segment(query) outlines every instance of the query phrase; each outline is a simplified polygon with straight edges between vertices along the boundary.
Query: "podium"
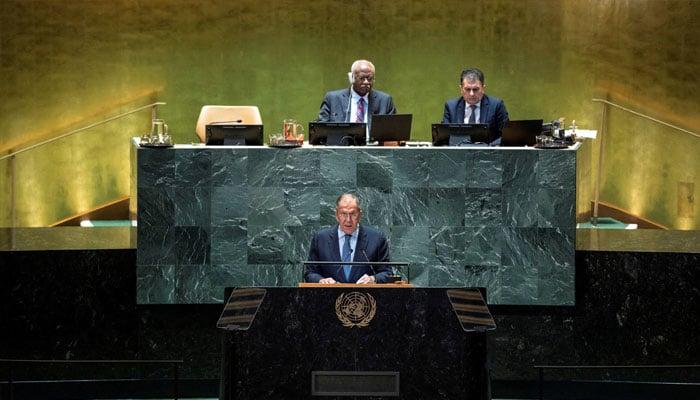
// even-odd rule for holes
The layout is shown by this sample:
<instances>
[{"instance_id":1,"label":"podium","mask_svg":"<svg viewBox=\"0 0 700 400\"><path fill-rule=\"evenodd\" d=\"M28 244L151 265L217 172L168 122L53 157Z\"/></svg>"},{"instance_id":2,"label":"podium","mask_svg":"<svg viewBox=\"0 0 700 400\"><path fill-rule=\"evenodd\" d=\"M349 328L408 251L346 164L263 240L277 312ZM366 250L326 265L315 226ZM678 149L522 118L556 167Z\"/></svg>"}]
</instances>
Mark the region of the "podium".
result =
<instances>
[{"instance_id":1,"label":"podium","mask_svg":"<svg viewBox=\"0 0 700 400\"><path fill-rule=\"evenodd\" d=\"M486 332L495 327L481 291L477 289L413 288L400 285L314 285L301 287L227 288L228 301L217 326L224 329L221 386L220 399L343 398L350 396L357 398L390 399L484 399L488 393L486 362Z\"/></svg>"}]
</instances>

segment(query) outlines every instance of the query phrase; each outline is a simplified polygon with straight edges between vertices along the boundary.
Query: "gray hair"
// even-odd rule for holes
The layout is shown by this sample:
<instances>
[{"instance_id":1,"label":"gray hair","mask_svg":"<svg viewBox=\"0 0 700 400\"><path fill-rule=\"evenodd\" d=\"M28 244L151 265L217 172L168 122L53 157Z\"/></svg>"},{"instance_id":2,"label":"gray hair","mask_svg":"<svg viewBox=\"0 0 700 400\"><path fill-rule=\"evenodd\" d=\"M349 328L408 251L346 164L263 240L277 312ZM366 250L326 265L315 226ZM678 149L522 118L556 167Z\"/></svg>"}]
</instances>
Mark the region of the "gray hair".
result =
<instances>
[{"instance_id":1,"label":"gray hair","mask_svg":"<svg viewBox=\"0 0 700 400\"><path fill-rule=\"evenodd\" d=\"M359 65L365 63L369 65L374 73L376 73L375 67L371 61L365 60L360 59L362 60L357 60L352 63L351 67L351 71L354 75L357 68L358 70L359 66Z\"/></svg>"},{"instance_id":2,"label":"gray hair","mask_svg":"<svg viewBox=\"0 0 700 400\"><path fill-rule=\"evenodd\" d=\"M336 208L338 207L341 201L345 198L350 198L354 200L359 211L360 210L361 212L361 203L359 197L353 194L349 193L343 193L337 198L336 203Z\"/></svg>"}]
</instances>

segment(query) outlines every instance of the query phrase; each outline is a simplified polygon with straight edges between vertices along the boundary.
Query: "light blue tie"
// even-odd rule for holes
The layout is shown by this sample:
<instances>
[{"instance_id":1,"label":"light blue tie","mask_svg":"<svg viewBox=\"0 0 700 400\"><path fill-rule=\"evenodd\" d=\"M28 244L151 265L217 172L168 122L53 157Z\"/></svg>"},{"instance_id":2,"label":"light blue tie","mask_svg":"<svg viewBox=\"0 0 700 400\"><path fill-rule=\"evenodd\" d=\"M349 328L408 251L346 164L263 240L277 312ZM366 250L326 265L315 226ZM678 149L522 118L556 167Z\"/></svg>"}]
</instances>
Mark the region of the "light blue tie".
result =
<instances>
[{"instance_id":1,"label":"light blue tie","mask_svg":"<svg viewBox=\"0 0 700 400\"><path fill-rule=\"evenodd\" d=\"M351 247L350 243L351 235L345 234L345 241L342 252L341 257L342 262L351 262ZM351 265L344 265L343 267L346 279L347 282L349 279L351 269Z\"/></svg>"}]
</instances>

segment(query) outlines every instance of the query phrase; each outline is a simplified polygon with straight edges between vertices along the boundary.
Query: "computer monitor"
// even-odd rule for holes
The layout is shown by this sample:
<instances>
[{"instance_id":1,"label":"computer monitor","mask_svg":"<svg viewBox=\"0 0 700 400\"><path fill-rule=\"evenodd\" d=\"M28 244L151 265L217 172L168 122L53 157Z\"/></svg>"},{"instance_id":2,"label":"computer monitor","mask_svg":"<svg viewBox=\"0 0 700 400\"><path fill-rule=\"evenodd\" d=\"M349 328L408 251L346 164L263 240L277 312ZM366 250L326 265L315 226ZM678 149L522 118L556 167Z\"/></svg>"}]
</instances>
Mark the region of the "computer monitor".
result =
<instances>
[{"instance_id":1,"label":"computer monitor","mask_svg":"<svg viewBox=\"0 0 700 400\"><path fill-rule=\"evenodd\" d=\"M321 122L315 121L309 123L309 144L314 145L341 146L362 146L366 144L366 123L336 122Z\"/></svg>"},{"instance_id":2,"label":"computer monitor","mask_svg":"<svg viewBox=\"0 0 700 400\"><path fill-rule=\"evenodd\" d=\"M490 142L490 136L488 124L432 124L432 137L434 146L459 146L478 145L487 146Z\"/></svg>"},{"instance_id":3,"label":"computer monitor","mask_svg":"<svg viewBox=\"0 0 700 400\"><path fill-rule=\"evenodd\" d=\"M537 140L537 136L542 133L543 125L543 119L538 119L534 120L511 120L507 121L503 128L500 147L511 147L534 146Z\"/></svg>"},{"instance_id":4,"label":"computer monitor","mask_svg":"<svg viewBox=\"0 0 700 400\"><path fill-rule=\"evenodd\" d=\"M220 124L207 124L205 128L207 145L263 145L263 125L252 125L232 124L222 123Z\"/></svg>"},{"instance_id":5,"label":"computer monitor","mask_svg":"<svg viewBox=\"0 0 700 400\"><path fill-rule=\"evenodd\" d=\"M370 130L370 139L380 142L404 142L410 140L412 114L374 114L372 118Z\"/></svg>"}]
</instances>

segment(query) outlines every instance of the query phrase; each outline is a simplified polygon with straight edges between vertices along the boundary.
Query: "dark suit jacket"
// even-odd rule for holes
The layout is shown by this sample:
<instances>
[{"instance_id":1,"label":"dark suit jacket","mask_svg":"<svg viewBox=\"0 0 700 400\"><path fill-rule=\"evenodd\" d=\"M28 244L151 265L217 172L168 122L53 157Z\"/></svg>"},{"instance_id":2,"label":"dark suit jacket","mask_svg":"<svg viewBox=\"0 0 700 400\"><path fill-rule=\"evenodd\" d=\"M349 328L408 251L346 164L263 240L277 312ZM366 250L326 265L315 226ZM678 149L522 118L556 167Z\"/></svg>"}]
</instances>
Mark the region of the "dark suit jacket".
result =
<instances>
[{"instance_id":1,"label":"dark suit jacket","mask_svg":"<svg viewBox=\"0 0 700 400\"><path fill-rule=\"evenodd\" d=\"M491 144L500 144L500 140L503 127L509 118L507 110L504 103L501 99L484 94L480 106L480 123L485 123L489 125L490 135ZM465 107L465 100L461 97L449 100L445 104L444 113L442 123L464 123Z\"/></svg>"},{"instance_id":2,"label":"dark suit jacket","mask_svg":"<svg viewBox=\"0 0 700 400\"><path fill-rule=\"evenodd\" d=\"M354 122L354 118L349 118L350 106L349 102L352 98L350 88L346 88L326 93L322 102L319 112L317 120L323 122ZM396 114L396 109L394 105L392 97L386 93L376 90L372 90L368 96L368 110L369 114L367 116L368 126L371 126L371 119L373 114Z\"/></svg>"},{"instance_id":3,"label":"dark suit jacket","mask_svg":"<svg viewBox=\"0 0 700 400\"><path fill-rule=\"evenodd\" d=\"M387 266L374 266L374 272L370 266L353 266L351 276L347 280L340 262L341 258L338 238L338 225L320 230L312 240L308 257L308 261L338 261L339 265L324 265L318 266L307 263L304 274L306 282L318 283L321 278L331 277L340 283L355 283L363 274L374 275L376 283L384 283L391 272L391 268ZM353 261L358 262L370 261L385 262L390 262L388 242L383 233L375 229L360 225L358 235L357 243L355 248Z\"/></svg>"}]
</instances>

